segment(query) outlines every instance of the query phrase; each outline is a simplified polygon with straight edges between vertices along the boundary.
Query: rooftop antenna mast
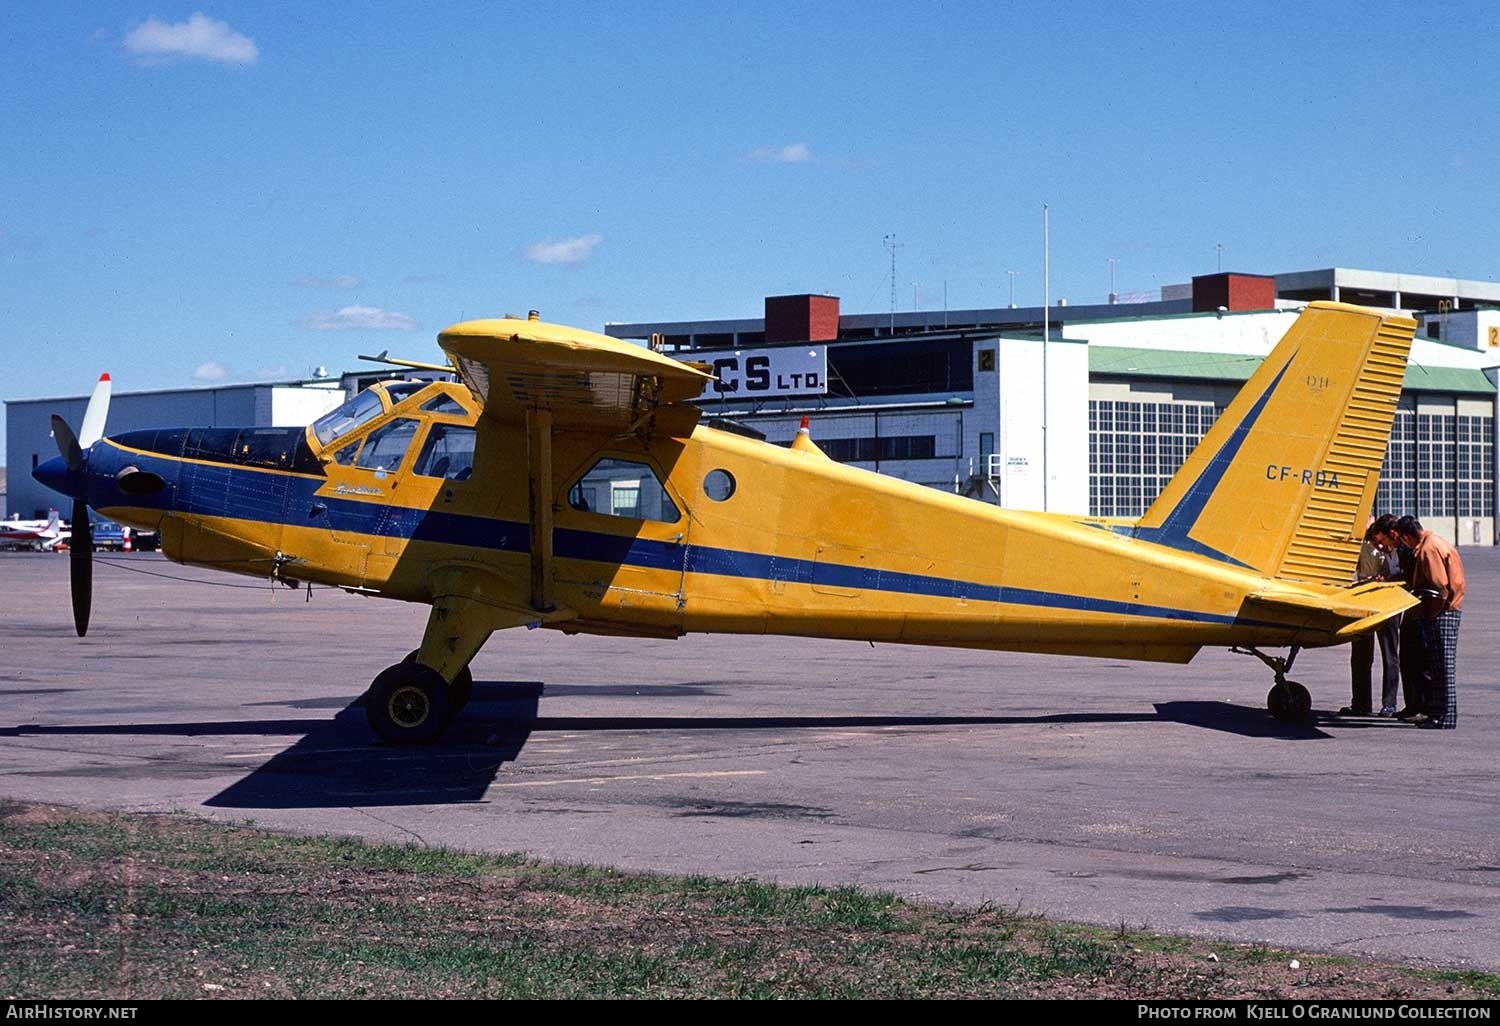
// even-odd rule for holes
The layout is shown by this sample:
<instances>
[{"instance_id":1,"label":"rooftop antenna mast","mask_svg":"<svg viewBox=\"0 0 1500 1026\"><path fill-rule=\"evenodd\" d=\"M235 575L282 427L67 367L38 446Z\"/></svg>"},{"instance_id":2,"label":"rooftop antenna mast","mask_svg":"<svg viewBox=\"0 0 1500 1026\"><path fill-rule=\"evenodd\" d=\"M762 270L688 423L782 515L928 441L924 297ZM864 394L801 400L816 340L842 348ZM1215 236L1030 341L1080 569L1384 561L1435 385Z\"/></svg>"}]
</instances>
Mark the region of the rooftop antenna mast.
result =
<instances>
[{"instance_id":1,"label":"rooftop antenna mast","mask_svg":"<svg viewBox=\"0 0 1500 1026\"><path fill-rule=\"evenodd\" d=\"M896 235L892 233L883 237L883 243L890 253L891 260L890 283L890 334L894 336L894 321L897 299L897 265L896 260L898 248L902 245L896 241Z\"/></svg>"}]
</instances>

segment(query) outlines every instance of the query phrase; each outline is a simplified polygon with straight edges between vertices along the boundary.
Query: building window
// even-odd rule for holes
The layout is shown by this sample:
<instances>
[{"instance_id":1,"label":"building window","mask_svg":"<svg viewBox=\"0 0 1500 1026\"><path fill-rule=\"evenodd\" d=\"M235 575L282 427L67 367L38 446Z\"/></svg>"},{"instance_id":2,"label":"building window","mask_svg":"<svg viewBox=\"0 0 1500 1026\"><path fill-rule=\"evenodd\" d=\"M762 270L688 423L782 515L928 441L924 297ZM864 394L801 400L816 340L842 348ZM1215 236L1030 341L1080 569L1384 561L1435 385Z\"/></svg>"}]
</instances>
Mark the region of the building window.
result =
<instances>
[{"instance_id":1,"label":"building window","mask_svg":"<svg viewBox=\"0 0 1500 1026\"><path fill-rule=\"evenodd\" d=\"M913 436L884 436L876 438L867 437L819 440L817 444L830 458L840 462L876 462L884 460L909 460L938 458L936 451L936 437L932 435Z\"/></svg>"},{"instance_id":2,"label":"building window","mask_svg":"<svg viewBox=\"0 0 1500 1026\"><path fill-rule=\"evenodd\" d=\"M1090 513L1095 516L1137 517L1144 513L1223 411L1211 403L1163 403L1099 400L1089 400Z\"/></svg>"},{"instance_id":3,"label":"building window","mask_svg":"<svg viewBox=\"0 0 1500 1026\"><path fill-rule=\"evenodd\" d=\"M1396 415L1383 465L1374 511L1429 517L1494 517L1495 491L1494 463L1495 443L1493 417L1414 412L1410 409L1399 409Z\"/></svg>"},{"instance_id":4,"label":"building window","mask_svg":"<svg viewBox=\"0 0 1500 1026\"><path fill-rule=\"evenodd\" d=\"M1462 517L1493 517L1495 485L1494 472L1494 426L1491 419L1480 416L1457 416L1457 459L1457 516Z\"/></svg>"},{"instance_id":5,"label":"building window","mask_svg":"<svg viewBox=\"0 0 1500 1026\"><path fill-rule=\"evenodd\" d=\"M1417 419L1417 515L1444 516L1455 516L1456 508L1453 470L1455 463L1456 424L1454 417L1443 414L1418 414Z\"/></svg>"},{"instance_id":6,"label":"building window","mask_svg":"<svg viewBox=\"0 0 1500 1026\"><path fill-rule=\"evenodd\" d=\"M1374 509L1374 513L1415 514L1417 507L1415 432L1416 434L1416 413L1410 409L1398 409L1393 422L1390 439L1383 463Z\"/></svg>"}]
</instances>

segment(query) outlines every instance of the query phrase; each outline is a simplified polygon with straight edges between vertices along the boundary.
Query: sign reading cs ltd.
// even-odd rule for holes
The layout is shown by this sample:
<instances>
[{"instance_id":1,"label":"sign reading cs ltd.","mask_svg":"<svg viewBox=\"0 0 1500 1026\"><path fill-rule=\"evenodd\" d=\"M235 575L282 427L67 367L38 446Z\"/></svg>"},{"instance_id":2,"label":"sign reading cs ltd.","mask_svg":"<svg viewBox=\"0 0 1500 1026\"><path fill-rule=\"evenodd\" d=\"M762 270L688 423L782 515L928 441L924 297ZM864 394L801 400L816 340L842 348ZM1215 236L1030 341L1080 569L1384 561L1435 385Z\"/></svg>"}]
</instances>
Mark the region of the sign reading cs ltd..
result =
<instances>
[{"instance_id":1,"label":"sign reading cs ltd.","mask_svg":"<svg viewBox=\"0 0 1500 1026\"><path fill-rule=\"evenodd\" d=\"M752 398L823 395L827 392L827 351L824 345L715 352L695 352L690 355L695 361L709 364L716 379L710 386L707 394L725 398Z\"/></svg>"}]
</instances>

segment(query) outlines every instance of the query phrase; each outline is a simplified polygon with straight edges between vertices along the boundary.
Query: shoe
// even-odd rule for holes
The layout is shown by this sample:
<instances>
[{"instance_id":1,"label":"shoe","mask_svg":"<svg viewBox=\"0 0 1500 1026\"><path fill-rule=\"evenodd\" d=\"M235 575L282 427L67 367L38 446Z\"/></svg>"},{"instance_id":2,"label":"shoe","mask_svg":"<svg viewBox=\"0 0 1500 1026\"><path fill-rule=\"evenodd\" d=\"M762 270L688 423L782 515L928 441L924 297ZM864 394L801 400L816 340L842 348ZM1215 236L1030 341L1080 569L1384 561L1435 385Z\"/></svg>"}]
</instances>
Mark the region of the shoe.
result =
<instances>
[{"instance_id":1,"label":"shoe","mask_svg":"<svg viewBox=\"0 0 1500 1026\"><path fill-rule=\"evenodd\" d=\"M1342 707L1336 715L1347 717L1352 716L1371 716L1371 710L1367 708L1360 709L1350 706Z\"/></svg>"},{"instance_id":2,"label":"shoe","mask_svg":"<svg viewBox=\"0 0 1500 1026\"><path fill-rule=\"evenodd\" d=\"M1417 712L1405 718L1407 722L1413 723L1418 726L1423 726L1434 721L1424 713Z\"/></svg>"},{"instance_id":3,"label":"shoe","mask_svg":"<svg viewBox=\"0 0 1500 1026\"><path fill-rule=\"evenodd\" d=\"M1379 710L1377 715L1382 718L1391 718L1397 715L1395 707L1391 706L1385 706Z\"/></svg>"},{"instance_id":4,"label":"shoe","mask_svg":"<svg viewBox=\"0 0 1500 1026\"><path fill-rule=\"evenodd\" d=\"M1410 720L1417 716L1422 714L1420 710L1410 707L1405 707L1395 714L1395 718L1399 720L1406 721Z\"/></svg>"}]
</instances>

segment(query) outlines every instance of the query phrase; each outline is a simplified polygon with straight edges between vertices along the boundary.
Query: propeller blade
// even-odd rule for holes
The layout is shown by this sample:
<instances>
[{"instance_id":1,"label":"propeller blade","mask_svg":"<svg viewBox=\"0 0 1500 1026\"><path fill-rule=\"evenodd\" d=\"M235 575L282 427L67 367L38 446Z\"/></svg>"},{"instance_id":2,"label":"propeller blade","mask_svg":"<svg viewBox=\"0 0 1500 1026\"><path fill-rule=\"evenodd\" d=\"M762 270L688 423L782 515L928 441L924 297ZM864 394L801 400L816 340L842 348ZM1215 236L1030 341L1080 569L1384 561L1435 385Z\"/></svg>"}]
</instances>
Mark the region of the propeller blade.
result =
<instances>
[{"instance_id":1,"label":"propeller blade","mask_svg":"<svg viewBox=\"0 0 1500 1026\"><path fill-rule=\"evenodd\" d=\"M111 379L108 373L102 374L88 403L78 436L78 442L81 448L86 450L103 436L112 388Z\"/></svg>"},{"instance_id":2,"label":"propeller blade","mask_svg":"<svg viewBox=\"0 0 1500 1026\"><path fill-rule=\"evenodd\" d=\"M72 605L76 631L79 637L85 636L88 628L91 610L92 588L92 560L93 554L92 535L87 504L83 499L76 499L73 505L72 536L69 542L70 578Z\"/></svg>"},{"instance_id":3,"label":"propeller blade","mask_svg":"<svg viewBox=\"0 0 1500 1026\"><path fill-rule=\"evenodd\" d=\"M81 466L83 461L82 450L79 441L67 423L61 416L55 414L51 416L51 421L54 439L69 471L77 471Z\"/></svg>"}]
</instances>

